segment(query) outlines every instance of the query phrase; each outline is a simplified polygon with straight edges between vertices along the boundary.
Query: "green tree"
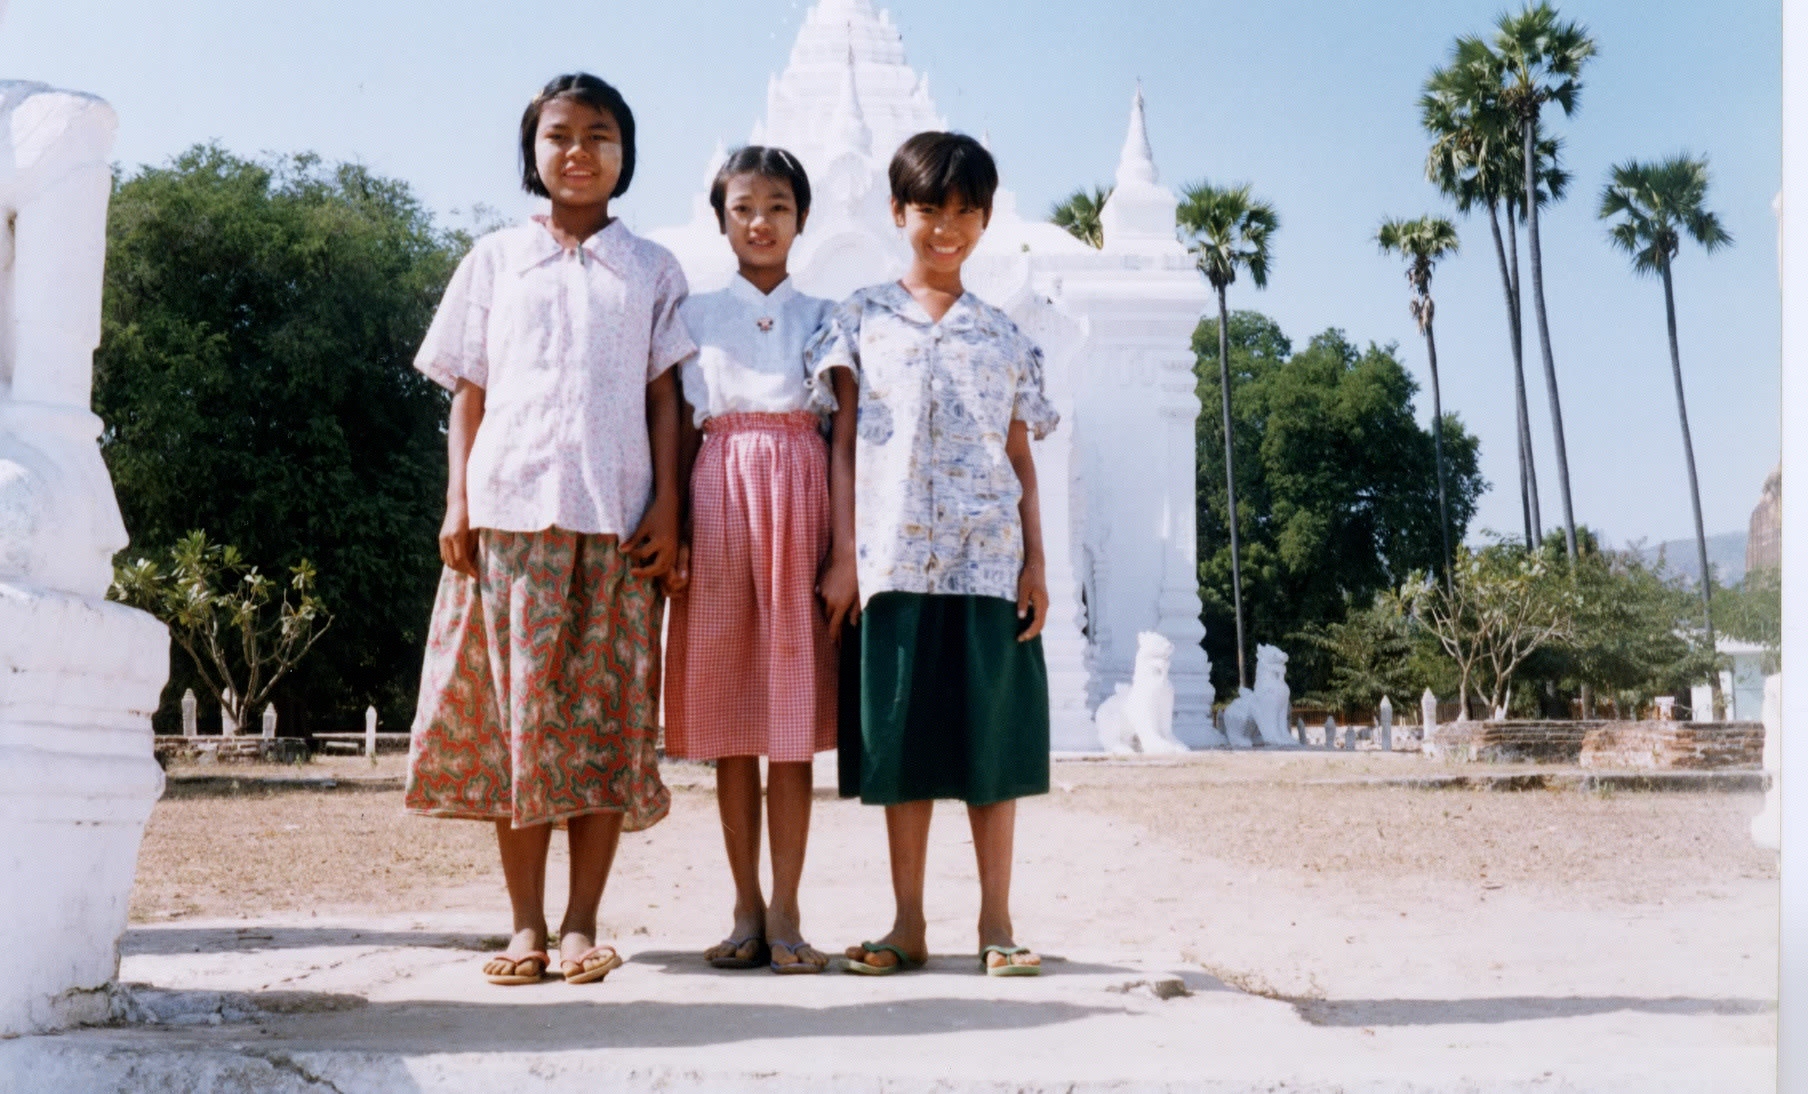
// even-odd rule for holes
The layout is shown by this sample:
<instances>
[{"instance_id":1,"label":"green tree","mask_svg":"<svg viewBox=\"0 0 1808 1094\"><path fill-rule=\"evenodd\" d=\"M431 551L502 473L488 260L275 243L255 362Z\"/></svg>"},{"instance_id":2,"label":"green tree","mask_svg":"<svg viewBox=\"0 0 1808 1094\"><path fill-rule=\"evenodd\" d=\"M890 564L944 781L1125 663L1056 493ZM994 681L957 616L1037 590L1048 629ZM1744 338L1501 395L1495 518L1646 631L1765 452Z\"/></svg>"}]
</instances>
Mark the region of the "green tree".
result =
<instances>
[{"instance_id":1,"label":"green tree","mask_svg":"<svg viewBox=\"0 0 1808 1094\"><path fill-rule=\"evenodd\" d=\"M1708 648L1714 648L1712 590L1696 465L1686 407L1675 314L1672 267L1685 236L1710 254L1732 242L1716 215L1705 208L1708 179L1707 161L1678 154L1652 164L1633 160L1614 167L1600 200L1599 217L1604 220L1619 218L1608 231L1613 244L1630 255L1635 273L1658 276L1662 282L1671 363L1697 540L1703 620ZM1716 718L1724 711L1718 673L1711 673Z\"/></svg>"},{"instance_id":2,"label":"green tree","mask_svg":"<svg viewBox=\"0 0 1808 1094\"><path fill-rule=\"evenodd\" d=\"M1199 269L1216 292L1219 316L1219 354L1227 505L1228 513L1237 514L1231 379L1229 367L1227 289L1244 270L1257 288L1265 288L1270 263L1269 244L1280 223L1271 204L1254 198L1250 186L1217 187L1203 181L1186 187L1177 211L1178 226ZM1238 519L1234 516L1228 521L1231 555L1231 585L1236 635L1237 687L1247 686Z\"/></svg>"},{"instance_id":3,"label":"green tree","mask_svg":"<svg viewBox=\"0 0 1808 1094\"><path fill-rule=\"evenodd\" d=\"M1526 220L1533 303L1552 418L1568 558L1573 566L1578 553L1563 425L1543 287L1536 150L1541 116L1545 106L1555 104L1567 116L1574 111L1581 89L1580 72L1584 63L1596 53L1596 44L1580 23L1562 21L1550 3L1540 0L1517 14L1503 14L1498 21L1492 47L1500 60L1504 80L1500 100L1518 122L1520 132L1523 205Z\"/></svg>"},{"instance_id":4,"label":"green tree","mask_svg":"<svg viewBox=\"0 0 1808 1094\"><path fill-rule=\"evenodd\" d=\"M1721 590L1718 599L1720 606L1718 615L1722 632L1734 639L1765 646L1772 662L1780 652L1781 636L1781 584L1780 569L1775 566L1749 570L1740 583ZM1773 666L1767 672L1778 671Z\"/></svg>"},{"instance_id":5,"label":"green tree","mask_svg":"<svg viewBox=\"0 0 1808 1094\"><path fill-rule=\"evenodd\" d=\"M316 573L306 558L291 567L288 581L280 585L247 564L235 546L211 544L201 530L183 537L169 552L166 565L145 557L118 564L109 597L149 612L169 626L172 640L187 653L198 675L235 726L247 727L249 715L263 707L273 689L329 629L333 618L314 592Z\"/></svg>"},{"instance_id":6,"label":"green tree","mask_svg":"<svg viewBox=\"0 0 1808 1094\"><path fill-rule=\"evenodd\" d=\"M1407 280L1412 292L1410 310L1427 344L1433 406L1433 432L1440 519L1439 530L1442 546L1440 569L1447 575L1451 560L1446 479L1443 455L1441 398L1433 320L1436 307L1430 291L1434 267L1438 259L1457 252L1460 243L1454 226L1443 217L1423 216L1410 221L1390 219L1384 221L1375 237L1382 251L1401 254L1407 259Z\"/></svg>"},{"instance_id":7,"label":"green tree","mask_svg":"<svg viewBox=\"0 0 1808 1094\"><path fill-rule=\"evenodd\" d=\"M1103 247L1102 211L1112 192L1112 188L1095 186L1089 190L1081 187L1051 208L1049 219L1055 225L1062 228L1084 243L1096 249Z\"/></svg>"},{"instance_id":8,"label":"green tree","mask_svg":"<svg viewBox=\"0 0 1808 1094\"><path fill-rule=\"evenodd\" d=\"M1514 681L1522 665L1541 648L1569 639L1574 633L1578 594L1569 575L1556 572L1542 553L1529 553L1498 542L1480 550L1458 549L1449 583L1441 585L1427 578L1409 583L1403 591L1415 618L1433 634L1458 670L1459 702L1466 715L1472 689L1485 698L1490 712L1510 706Z\"/></svg>"},{"instance_id":9,"label":"green tree","mask_svg":"<svg viewBox=\"0 0 1808 1094\"><path fill-rule=\"evenodd\" d=\"M1542 520L1526 390L1516 220L1523 219L1523 161L1517 121L1501 102L1503 74L1499 57L1480 39L1466 38L1458 41L1451 63L1432 71L1420 99L1421 123L1432 138L1425 173L1465 216L1479 209L1486 209L1503 289L1514 373L1522 515L1527 550L1535 549L1542 538ZM1537 147L1538 200L1540 205L1561 198L1571 176L1560 165L1561 141L1542 136ZM1503 241L1501 222L1504 210L1506 233Z\"/></svg>"},{"instance_id":10,"label":"green tree","mask_svg":"<svg viewBox=\"0 0 1808 1094\"><path fill-rule=\"evenodd\" d=\"M1296 636L1369 604L1377 593L1399 586L1412 571L1433 571L1439 560L1434 440L1413 414L1414 382L1391 348L1357 349L1338 330L1323 332L1297 353L1275 323L1256 312L1232 311L1226 338L1232 392L1234 464L1243 600L1250 639L1287 648L1294 686L1303 693L1328 686L1329 665ZM1234 592L1224 438L1215 415L1200 415L1196 454L1200 585L1208 653L1223 675L1233 665ZM1476 441L1453 415L1443 418L1452 532L1460 539L1485 484L1478 469ZM1194 333L1198 397L1208 407L1222 402L1219 320L1205 319Z\"/></svg>"},{"instance_id":11,"label":"green tree","mask_svg":"<svg viewBox=\"0 0 1808 1094\"><path fill-rule=\"evenodd\" d=\"M390 726L409 723L438 565L434 546L444 488L444 394L411 368L412 357L467 238L439 230L405 186L353 165L326 166L310 155L254 162L204 145L118 179L111 204L102 339L96 357L94 406L107 425L101 440L136 555L159 555L196 527L241 549L246 564L281 574L306 557L319 567L319 597L339 613L331 634L278 688L285 726L350 725L368 702ZM201 683L178 658L158 724L169 726L181 688Z\"/></svg>"},{"instance_id":12,"label":"green tree","mask_svg":"<svg viewBox=\"0 0 1808 1094\"><path fill-rule=\"evenodd\" d=\"M1391 696L1398 708L1411 706L1424 689L1438 682L1436 669L1425 653L1427 632L1412 619L1399 595L1384 590L1365 608L1351 608L1344 619L1306 628L1297 637L1309 648L1317 651L1324 663L1317 675L1326 681L1323 687L1305 696L1335 710L1345 718L1376 710L1382 696Z\"/></svg>"}]
</instances>

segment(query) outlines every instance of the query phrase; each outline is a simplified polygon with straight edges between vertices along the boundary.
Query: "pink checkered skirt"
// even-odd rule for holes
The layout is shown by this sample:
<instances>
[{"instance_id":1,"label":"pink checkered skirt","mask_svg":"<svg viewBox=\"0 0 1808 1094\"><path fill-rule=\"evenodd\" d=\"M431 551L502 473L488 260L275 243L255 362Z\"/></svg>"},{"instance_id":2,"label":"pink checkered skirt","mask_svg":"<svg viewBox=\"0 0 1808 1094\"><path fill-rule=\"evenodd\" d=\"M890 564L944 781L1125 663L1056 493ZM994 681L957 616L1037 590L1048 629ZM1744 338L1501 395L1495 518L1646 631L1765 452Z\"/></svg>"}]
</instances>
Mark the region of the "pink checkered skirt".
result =
<instances>
[{"instance_id":1,"label":"pink checkered skirt","mask_svg":"<svg viewBox=\"0 0 1808 1094\"><path fill-rule=\"evenodd\" d=\"M826 448L815 414L799 411L786 413L728 413L708 419L691 483L692 530L689 586L672 600L666 652L665 745L668 756L697 760L763 755L775 762L808 762L816 752L836 748L836 658L815 592L818 573L829 551L831 527Z\"/></svg>"}]
</instances>

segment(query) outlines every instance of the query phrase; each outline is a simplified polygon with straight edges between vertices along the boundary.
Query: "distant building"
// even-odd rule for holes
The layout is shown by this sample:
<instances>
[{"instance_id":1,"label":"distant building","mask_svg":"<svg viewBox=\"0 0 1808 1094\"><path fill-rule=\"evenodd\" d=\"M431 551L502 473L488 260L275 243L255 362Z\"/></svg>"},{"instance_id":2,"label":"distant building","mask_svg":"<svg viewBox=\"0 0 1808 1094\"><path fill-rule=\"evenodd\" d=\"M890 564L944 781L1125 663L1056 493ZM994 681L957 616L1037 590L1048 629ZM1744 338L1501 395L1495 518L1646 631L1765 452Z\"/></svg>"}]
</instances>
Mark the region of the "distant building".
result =
<instances>
[{"instance_id":1,"label":"distant building","mask_svg":"<svg viewBox=\"0 0 1808 1094\"><path fill-rule=\"evenodd\" d=\"M1759 502L1751 513L1746 551L1746 571L1763 568L1775 568L1781 566L1781 486L1779 465L1765 480Z\"/></svg>"}]
</instances>

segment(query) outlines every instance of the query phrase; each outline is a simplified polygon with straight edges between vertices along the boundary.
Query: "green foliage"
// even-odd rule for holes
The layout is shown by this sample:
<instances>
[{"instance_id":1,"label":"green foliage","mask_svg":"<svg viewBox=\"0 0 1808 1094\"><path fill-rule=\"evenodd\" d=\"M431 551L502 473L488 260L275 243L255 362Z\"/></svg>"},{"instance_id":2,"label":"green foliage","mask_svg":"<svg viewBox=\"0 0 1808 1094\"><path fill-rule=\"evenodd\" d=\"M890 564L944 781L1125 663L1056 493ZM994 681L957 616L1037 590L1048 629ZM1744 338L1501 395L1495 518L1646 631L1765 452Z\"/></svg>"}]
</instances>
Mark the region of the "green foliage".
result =
<instances>
[{"instance_id":1,"label":"green foliage","mask_svg":"<svg viewBox=\"0 0 1808 1094\"><path fill-rule=\"evenodd\" d=\"M170 548L166 566L144 557L118 563L108 597L147 611L169 625L172 640L185 651L206 687L238 726L246 726L246 715L261 709L273 688L311 649L332 624L332 618L315 592L317 573L305 557L290 568L288 582L280 586L247 562L235 546L210 544L202 531L193 531ZM280 587L280 600L273 605L272 598Z\"/></svg>"},{"instance_id":2,"label":"green foliage","mask_svg":"<svg viewBox=\"0 0 1808 1094\"><path fill-rule=\"evenodd\" d=\"M1714 591L1713 600L1717 629L1727 637L1764 646L1773 655L1780 652L1782 621L1780 568L1765 567L1749 571L1740 584Z\"/></svg>"},{"instance_id":3,"label":"green foliage","mask_svg":"<svg viewBox=\"0 0 1808 1094\"><path fill-rule=\"evenodd\" d=\"M1396 593L1383 591L1365 608L1352 608L1344 619L1306 628L1297 636L1321 663L1315 675L1327 681L1320 690L1307 693L1304 698L1336 710L1346 717L1376 710L1382 696L1390 696L1396 709L1414 708L1423 689L1447 683L1429 634L1409 615L1404 602Z\"/></svg>"},{"instance_id":4,"label":"green foliage","mask_svg":"<svg viewBox=\"0 0 1808 1094\"><path fill-rule=\"evenodd\" d=\"M254 162L202 145L162 165L117 180L111 206L102 340L95 358L95 408L107 425L101 441L136 552L156 556L198 527L239 548L246 564L281 573L306 557L320 567L319 596L342 612L329 640L287 678L277 698L287 727L349 727L372 701L389 724L408 724L438 567L434 546L444 490L444 394L410 367L412 358L467 237L438 230L405 186L353 165L326 166L310 155ZM166 728L174 717L173 697L198 681L178 660L159 721Z\"/></svg>"},{"instance_id":5,"label":"green foliage","mask_svg":"<svg viewBox=\"0 0 1808 1094\"><path fill-rule=\"evenodd\" d=\"M1293 683L1302 693L1328 689L1330 667L1298 634L1345 618L1348 605L1368 605L1377 593L1398 587L1411 572L1436 568L1441 552L1433 439L1412 415L1416 385L1389 346L1360 351L1336 330L1325 331L1297 354L1277 325L1257 312L1231 312L1229 335L1235 461L1247 624L1252 642L1276 643L1299 660ZM1221 694L1234 689L1235 654L1221 417L1207 412L1199 417L1197 440L1197 523L1206 641ZM1445 416L1444 435L1453 535L1460 539L1485 485L1477 464L1477 443L1453 414ZM1217 320L1208 318L1194 332L1199 397L1206 407L1220 406Z\"/></svg>"},{"instance_id":6,"label":"green foliage","mask_svg":"<svg viewBox=\"0 0 1808 1094\"><path fill-rule=\"evenodd\" d=\"M1270 263L1269 242L1279 227L1278 215L1270 203L1253 198L1251 186L1219 187L1203 181L1185 187L1177 212L1177 225L1202 274L1220 292L1235 281L1239 270L1247 270L1255 287L1265 287Z\"/></svg>"},{"instance_id":7,"label":"green foliage","mask_svg":"<svg viewBox=\"0 0 1808 1094\"><path fill-rule=\"evenodd\" d=\"M1705 208L1709 177L1706 159L1677 155L1650 164L1634 160L1613 167L1610 182L1604 187L1598 211L1599 219L1621 218L1608 229L1611 242L1631 257L1636 272L1657 275L1672 264L1685 234L1710 254L1733 241L1715 214Z\"/></svg>"},{"instance_id":8,"label":"green foliage","mask_svg":"<svg viewBox=\"0 0 1808 1094\"><path fill-rule=\"evenodd\" d=\"M1112 188L1095 186L1089 190L1085 188L1078 189L1050 209L1049 221L1062 228L1084 243L1096 249L1103 246L1102 211L1112 192Z\"/></svg>"},{"instance_id":9,"label":"green foliage","mask_svg":"<svg viewBox=\"0 0 1808 1094\"><path fill-rule=\"evenodd\" d=\"M1426 162L1426 175L1465 215L1477 209L1505 208L1509 215L1524 219L1524 153L1520 119L1505 103L1506 68L1503 60L1483 39L1467 36L1458 39L1449 64L1432 70L1419 101L1421 123L1433 140ZM1572 176L1561 165L1562 138L1539 134L1534 139L1534 178L1539 208L1563 197Z\"/></svg>"},{"instance_id":10,"label":"green foliage","mask_svg":"<svg viewBox=\"0 0 1808 1094\"><path fill-rule=\"evenodd\" d=\"M1410 309L1422 334L1432 325L1434 311L1430 290L1436 261L1458 252L1460 244L1454 225L1446 218L1427 215L1410 220L1385 219L1377 231L1376 241L1383 253L1399 254L1407 259L1407 280L1413 294Z\"/></svg>"},{"instance_id":11,"label":"green foliage","mask_svg":"<svg viewBox=\"0 0 1808 1094\"><path fill-rule=\"evenodd\" d=\"M1525 661L1541 648L1574 636L1580 599L1563 562L1504 542L1476 550L1458 549L1448 584L1417 576L1401 590L1415 619L1432 634L1458 671L1458 700L1466 709L1471 691L1485 697L1489 711L1509 706L1516 674Z\"/></svg>"}]
</instances>

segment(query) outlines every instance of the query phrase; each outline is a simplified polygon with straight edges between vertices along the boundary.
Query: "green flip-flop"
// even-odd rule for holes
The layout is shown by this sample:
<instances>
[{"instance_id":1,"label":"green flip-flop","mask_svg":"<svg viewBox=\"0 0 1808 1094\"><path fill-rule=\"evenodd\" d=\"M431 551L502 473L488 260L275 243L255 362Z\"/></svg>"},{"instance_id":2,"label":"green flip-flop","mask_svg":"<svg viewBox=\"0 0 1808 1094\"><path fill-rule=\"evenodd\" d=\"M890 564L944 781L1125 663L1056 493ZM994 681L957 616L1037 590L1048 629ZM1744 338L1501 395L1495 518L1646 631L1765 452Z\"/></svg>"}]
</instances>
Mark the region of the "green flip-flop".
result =
<instances>
[{"instance_id":1,"label":"green flip-flop","mask_svg":"<svg viewBox=\"0 0 1808 1094\"><path fill-rule=\"evenodd\" d=\"M1017 955L1034 953L1028 947L1012 946L988 945L979 952L979 960L987 975L1000 977L1015 976L1039 976L1041 971L1041 964L1031 965L1014 963L1009 959ZM1006 959L1004 963L996 966L990 965L987 959L991 953L998 953Z\"/></svg>"},{"instance_id":2,"label":"green flip-flop","mask_svg":"<svg viewBox=\"0 0 1808 1094\"><path fill-rule=\"evenodd\" d=\"M888 951L897 957L897 963L892 965L875 965L860 961L844 958L846 971L860 975L877 976L891 975L898 972L915 970L922 967L925 962L914 959L899 947L893 944L864 941L859 945L868 955Z\"/></svg>"}]
</instances>

